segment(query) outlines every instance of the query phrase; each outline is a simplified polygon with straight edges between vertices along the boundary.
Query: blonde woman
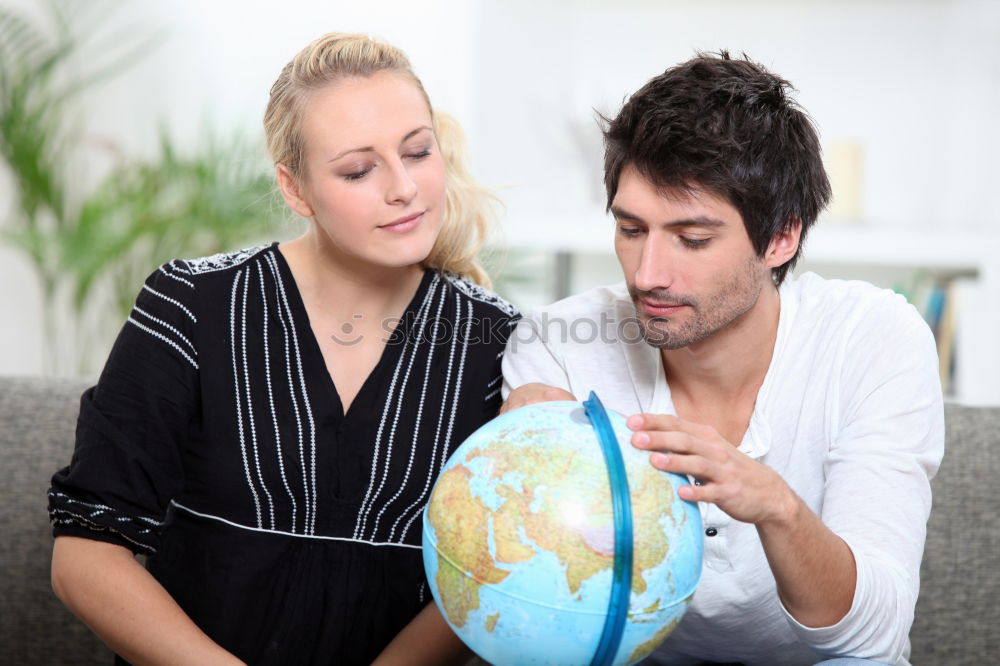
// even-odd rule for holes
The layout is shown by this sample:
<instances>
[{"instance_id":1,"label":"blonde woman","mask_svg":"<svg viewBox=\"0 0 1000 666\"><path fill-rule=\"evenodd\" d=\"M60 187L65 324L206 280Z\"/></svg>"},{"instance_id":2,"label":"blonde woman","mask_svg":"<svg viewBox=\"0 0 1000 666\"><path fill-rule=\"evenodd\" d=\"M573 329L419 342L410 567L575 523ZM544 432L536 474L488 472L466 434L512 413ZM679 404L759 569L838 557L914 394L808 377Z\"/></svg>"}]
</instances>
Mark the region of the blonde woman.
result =
<instances>
[{"instance_id":1,"label":"blonde woman","mask_svg":"<svg viewBox=\"0 0 1000 666\"><path fill-rule=\"evenodd\" d=\"M146 280L97 385L83 395L74 460L54 476L48 504L54 526L53 585L59 597L123 659L135 663L367 664L377 663L444 663L466 655L429 598L420 553L421 512L444 460L469 433L494 416L500 404L499 358L518 313L482 285L486 277L474 260L486 230L490 197L467 178L457 128L433 108L403 53L383 42L359 35L329 34L309 45L285 67L272 89L263 124L279 188L290 209L311 222L299 239L212 257L163 264ZM132 554L148 555L145 569Z\"/></svg>"}]
</instances>

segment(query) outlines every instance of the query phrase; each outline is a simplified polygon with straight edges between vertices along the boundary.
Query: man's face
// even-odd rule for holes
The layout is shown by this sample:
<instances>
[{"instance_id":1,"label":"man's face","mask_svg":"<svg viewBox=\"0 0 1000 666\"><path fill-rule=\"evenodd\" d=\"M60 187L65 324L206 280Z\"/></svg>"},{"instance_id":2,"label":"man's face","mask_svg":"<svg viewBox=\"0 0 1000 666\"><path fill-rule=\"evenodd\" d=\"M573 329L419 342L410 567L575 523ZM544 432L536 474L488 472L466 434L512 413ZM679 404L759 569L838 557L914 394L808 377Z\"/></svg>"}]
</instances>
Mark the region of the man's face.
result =
<instances>
[{"instance_id":1,"label":"man's face","mask_svg":"<svg viewBox=\"0 0 1000 666\"><path fill-rule=\"evenodd\" d=\"M770 269L764 260L756 255L738 210L725 200L703 189L665 192L656 188L630 165L623 170L611 209L616 219L615 249L648 344L662 349L675 350L702 341L729 327L754 307L763 288L771 284Z\"/></svg>"}]
</instances>

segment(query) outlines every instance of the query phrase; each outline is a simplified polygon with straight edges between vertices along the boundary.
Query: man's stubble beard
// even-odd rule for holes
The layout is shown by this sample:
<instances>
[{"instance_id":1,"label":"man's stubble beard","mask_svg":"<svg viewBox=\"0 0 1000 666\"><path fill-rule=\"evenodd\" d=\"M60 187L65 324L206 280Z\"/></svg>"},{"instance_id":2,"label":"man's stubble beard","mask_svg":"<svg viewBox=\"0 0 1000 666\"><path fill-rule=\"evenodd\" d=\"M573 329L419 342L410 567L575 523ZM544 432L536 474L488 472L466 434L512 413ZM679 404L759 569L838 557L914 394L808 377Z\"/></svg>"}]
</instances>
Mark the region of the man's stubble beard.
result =
<instances>
[{"instance_id":1,"label":"man's stubble beard","mask_svg":"<svg viewBox=\"0 0 1000 666\"><path fill-rule=\"evenodd\" d=\"M735 274L722 288L717 290L704 300L691 297L676 297L667 290L656 290L641 292L632 285L627 286L636 309L636 315L641 323L642 335L646 343L662 350L676 350L706 339L725 329L755 306L763 287L756 279L761 259L753 255L745 264L742 271ZM643 313L638 304L638 297L651 294L654 300L684 304L690 307L685 320L672 326L671 317L652 317Z\"/></svg>"}]
</instances>

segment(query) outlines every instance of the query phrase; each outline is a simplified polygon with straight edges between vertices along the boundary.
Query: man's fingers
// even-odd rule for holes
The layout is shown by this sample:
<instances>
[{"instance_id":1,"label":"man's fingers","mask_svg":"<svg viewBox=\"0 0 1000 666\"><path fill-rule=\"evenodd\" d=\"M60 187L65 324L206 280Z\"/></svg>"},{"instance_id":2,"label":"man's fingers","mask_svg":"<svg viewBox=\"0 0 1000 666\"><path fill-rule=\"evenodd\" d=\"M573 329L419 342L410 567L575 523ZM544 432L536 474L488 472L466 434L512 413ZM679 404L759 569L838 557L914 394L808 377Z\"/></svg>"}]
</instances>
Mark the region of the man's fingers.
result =
<instances>
[{"instance_id":1,"label":"man's fingers","mask_svg":"<svg viewBox=\"0 0 1000 666\"><path fill-rule=\"evenodd\" d=\"M698 428L698 424L687 421L675 415L665 414L639 413L628 417L627 424L632 430L677 430L687 432Z\"/></svg>"},{"instance_id":2,"label":"man's fingers","mask_svg":"<svg viewBox=\"0 0 1000 666\"><path fill-rule=\"evenodd\" d=\"M555 387L548 387L544 392L544 397L546 401L576 401L575 396L569 392L563 389Z\"/></svg>"},{"instance_id":3,"label":"man's fingers","mask_svg":"<svg viewBox=\"0 0 1000 666\"><path fill-rule=\"evenodd\" d=\"M664 452L656 451L651 454L649 459L652 466L662 471L671 472L683 475L690 475L708 482L712 481L717 471L707 460L700 456L683 454L671 452Z\"/></svg>"},{"instance_id":4,"label":"man's fingers","mask_svg":"<svg viewBox=\"0 0 1000 666\"><path fill-rule=\"evenodd\" d=\"M685 453L691 452L694 446L694 438L687 433L676 431L650 431L642 430L633 433L631 437L632 444L637 448L654 451L665 451Z\"/></svg>"},{"instance_id":5,"label":"man's fingers","mask_svg":"<svg viewBox=\"0 0 1000 666\"><path fill-rule=\"evenodd\" d=\"M685 420L675 415L663 414L639 413L628 417L627 422L628 427L634 431L679 431L700 439L711 440L719 437L718 431L710 426Z\"/></svg>"}]
</instances>

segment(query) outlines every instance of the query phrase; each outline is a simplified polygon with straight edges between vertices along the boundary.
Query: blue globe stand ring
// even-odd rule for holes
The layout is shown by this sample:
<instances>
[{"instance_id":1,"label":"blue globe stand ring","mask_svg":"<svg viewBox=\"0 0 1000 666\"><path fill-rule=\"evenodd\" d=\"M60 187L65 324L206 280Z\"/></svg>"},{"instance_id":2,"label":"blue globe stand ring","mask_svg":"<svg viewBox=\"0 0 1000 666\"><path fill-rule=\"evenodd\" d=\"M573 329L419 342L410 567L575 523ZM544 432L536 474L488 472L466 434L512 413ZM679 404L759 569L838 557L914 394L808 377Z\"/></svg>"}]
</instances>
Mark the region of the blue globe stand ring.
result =
<instances>
[{"instance_id":1,"label":"blue globe stand ring","mask_svg":"<svg viewBox=\"0 0 1000 666\"><path fill-rule=\"evenodd\" d=\"M629 606L633 559L633 529L631 505L627 475L618 442L602 403L592 390L588 400L583 403L587 416L595 430L603 452L610 484L614 522L614 556L613 579L608 609L602 634L595 654L590 666L609 666L613 663L622 639Z\"/></svg>"}]
</instances>

